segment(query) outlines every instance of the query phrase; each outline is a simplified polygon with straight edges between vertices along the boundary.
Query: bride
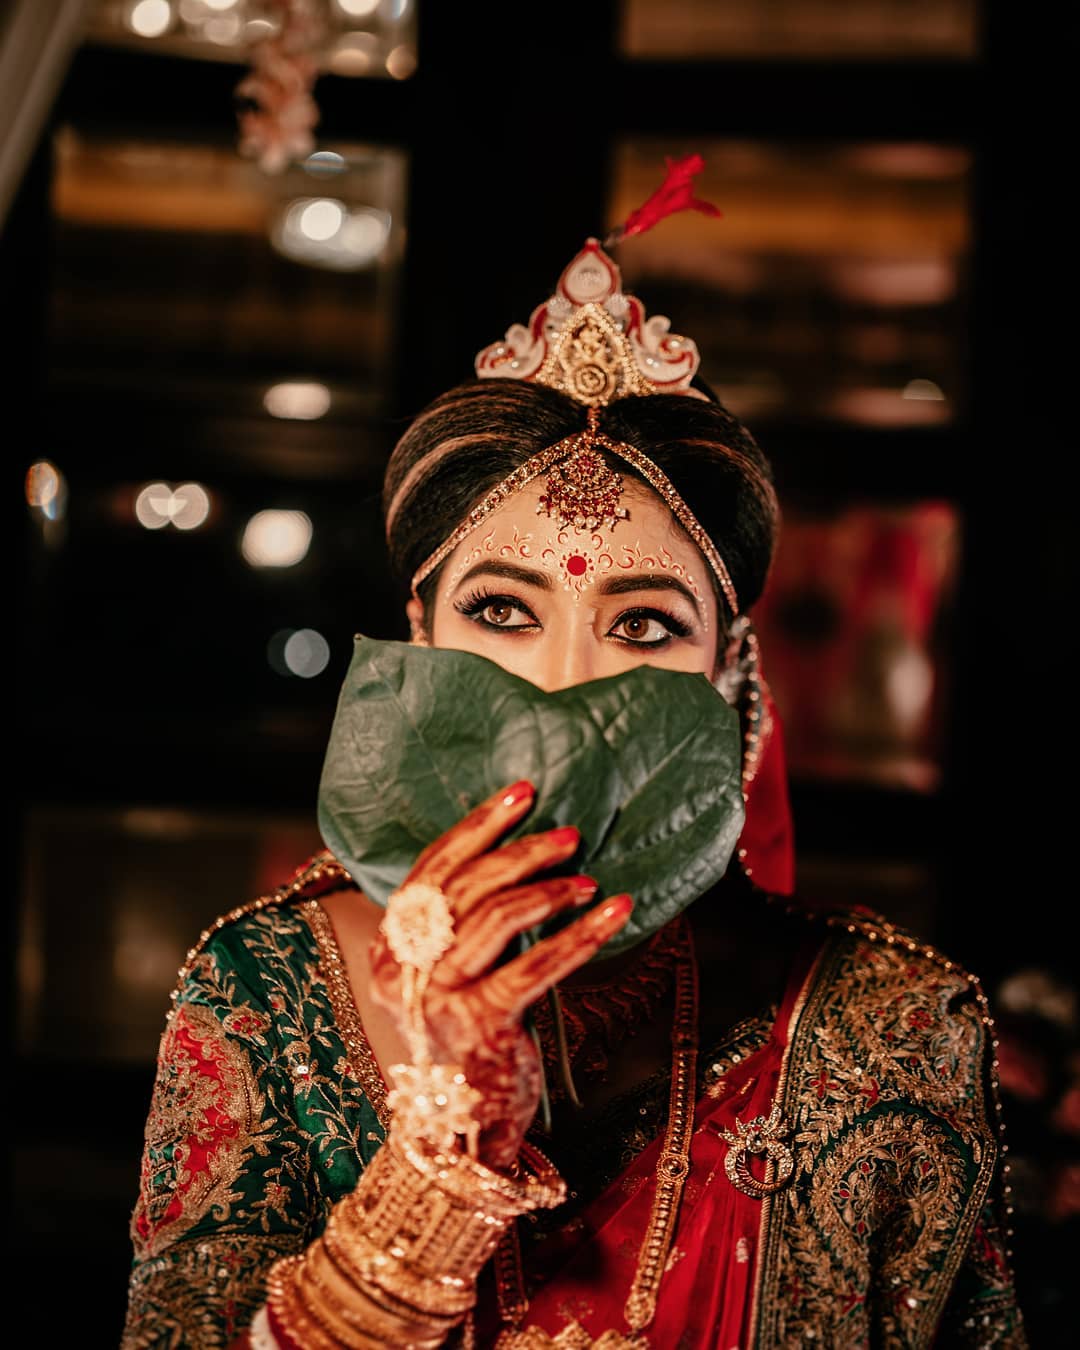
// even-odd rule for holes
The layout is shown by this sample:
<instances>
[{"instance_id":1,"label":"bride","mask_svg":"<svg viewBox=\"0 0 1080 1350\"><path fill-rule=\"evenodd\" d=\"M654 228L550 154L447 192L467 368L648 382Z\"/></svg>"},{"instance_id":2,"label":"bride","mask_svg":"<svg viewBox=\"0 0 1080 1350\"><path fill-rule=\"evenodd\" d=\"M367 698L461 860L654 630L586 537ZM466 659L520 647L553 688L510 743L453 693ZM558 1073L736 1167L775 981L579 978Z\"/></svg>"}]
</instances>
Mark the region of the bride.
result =
<instances>
[{"instance_id":1,"label":"bride","mask_svg":"<svg viewBox=\"0 0 1080 1350\"><path fill-rule=\"evenodd\" d=\"M992 1021L978 981L919 940L867 910L810 911L793 899L791 835L780 728L748 614L765 585L779 521L769 466L752 437L699 380L696 348L622 290L618 268L596 239L587 241L546 303L476 358L476 378L438 397L407 429L388 463L384 499L389 553L411 585L409 645L360 638L330 740L319 806L326 848L280 889L220 918L189 953L172 1000L146 1132L125 1346L279 1346L716 1347L1026 1345L1009 1267ZM450 821L423 814L424 782L400 769L401 726L371 692L391 682L431 731L433 761L465 803ZM589 737L602 698L620 710L603 725L623 764L639 764L646 810L602 812L605 791ZM456 729L494 765L539 762L506 727L514 699L544 720L537 753L563 774L560 794L524 771L487 784ZM683 162L630 233L687 204L694 163ZM397 821L396 872L371 861ZM618 830L634 837L612 862ZM729 774L715 751L732 746Z\"/></svg>"}]
</instances>

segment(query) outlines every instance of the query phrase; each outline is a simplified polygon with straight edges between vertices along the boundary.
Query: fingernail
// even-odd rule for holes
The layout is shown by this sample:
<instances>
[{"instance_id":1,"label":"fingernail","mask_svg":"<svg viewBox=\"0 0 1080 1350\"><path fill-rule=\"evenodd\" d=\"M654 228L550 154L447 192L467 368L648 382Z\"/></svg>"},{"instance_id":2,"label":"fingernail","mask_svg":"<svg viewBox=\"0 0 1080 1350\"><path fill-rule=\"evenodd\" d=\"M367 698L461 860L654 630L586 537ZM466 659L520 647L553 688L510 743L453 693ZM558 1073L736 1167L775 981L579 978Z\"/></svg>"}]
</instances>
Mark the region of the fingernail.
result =
<instances>
[{"instance_id":1,"label":"fingernail","mask_svg":"<svg viewBox=\"0 0 1080 1350\"><path fill-rule=\"evenodd\" d=\"M550 842L557 845L577 844L580 839L580 832L576 827L566 826L550 831L548 837Z\"/></svg>"},{"instance_id":2,"label":"fingernail","mask_svg":"<svg viewBox=\"0 0 1080 1350\"><path fill-rule=\"evenodd\" d=\"M593 897L598 889L598 884L595 879L584 875L569 878L575 893L575 903L579 905L584 903Z\"/></svg>"},{"instance_id":3,"label":"fingernail","mask_svg":"<svg viewBox=\"0 0 1080 1350\"><path fill-rule=\"evenodd\" d=\"M508 788L502 799L502 805L507 807L515 805L534 794L533 785L527 780L520 780Z\"/></svg>"},{"instance_id":4,"label":"fingernail","mask_svg":"<svg viewBox=\"0 0 1080 1350\"><path fill-rule=\"evenodd\" d=\"M613 921L617 918L625 918L634 906L630 895L621 895L610 900L602 906L599 912L600 919L605 922Z\"/></svg>"}]
</instances>

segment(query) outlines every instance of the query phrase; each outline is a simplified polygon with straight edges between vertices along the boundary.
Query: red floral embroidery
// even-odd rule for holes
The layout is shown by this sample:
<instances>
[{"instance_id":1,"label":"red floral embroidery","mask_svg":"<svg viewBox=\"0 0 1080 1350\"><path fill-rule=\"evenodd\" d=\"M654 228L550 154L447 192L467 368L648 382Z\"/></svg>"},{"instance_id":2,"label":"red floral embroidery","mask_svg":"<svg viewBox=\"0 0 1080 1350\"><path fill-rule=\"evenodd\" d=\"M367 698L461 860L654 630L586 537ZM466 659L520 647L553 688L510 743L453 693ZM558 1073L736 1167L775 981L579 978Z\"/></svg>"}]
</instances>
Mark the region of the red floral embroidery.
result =
<instances>
[{"instance_id":1,"label":"red floral embroidery","mask_svg":"<svg viewBox=\"0 0 1080 1350\"><path fill-rule=\"evenodd\" d=\"M818 1099L822 1100L825 1096L827 1092L837 1089L840 1085L836 1082L829 1079L826 1071L823 1068L817 1078L810 1081L809 1087L816 1089Z\"/></svg>"},{"instance_id":2,"label":"red floral embroidery","mask_svg":"<svg viewBox=\"0 0 1080 1350\"><path fill-rule=\"evenodd\" d=\"M227 1032L245 1039L251 1039L262 1045L266 1045L265 1034L271 1026L271 1018L266 1014L260 1013L248 1006L243 1006L227 1014L221 1022Z\"/></svg>"},{"instance_id":3,"label":"red floral embroidery","mask_svg":"<svg viewBox=\"0 0 1080 1350\"><path fill-rule=\"evenodd\" d=\"M193 1225L212 1206L223 1215L239 1196L233 1189L258 1128L260 1100L246 1056L226 1039L220 1022L211 1010L196 1004L179 1007L162 1043L147 1133L139 1203L134 1219L134 1232L152 1250Z\"/></svg>"}]
</instances>

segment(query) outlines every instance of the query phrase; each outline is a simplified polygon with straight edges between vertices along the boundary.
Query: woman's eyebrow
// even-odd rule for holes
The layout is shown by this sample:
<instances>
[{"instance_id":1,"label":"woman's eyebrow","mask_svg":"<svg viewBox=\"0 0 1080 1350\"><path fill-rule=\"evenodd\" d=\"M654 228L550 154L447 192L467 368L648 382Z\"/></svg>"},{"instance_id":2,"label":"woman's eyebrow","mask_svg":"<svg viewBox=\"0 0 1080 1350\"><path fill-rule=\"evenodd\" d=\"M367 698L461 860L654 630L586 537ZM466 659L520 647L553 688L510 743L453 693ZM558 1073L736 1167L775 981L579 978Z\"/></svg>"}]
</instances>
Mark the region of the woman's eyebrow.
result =
<instances>
[{"instance_id":1,"label":"woman's eyebrow","mask_svg":"<svg viewBox=\"0 0 1080 1350\"><path fill-rule=\"evenodd\" d=\"M685 596L699 614L704 619L704 610L702 604L686 585L675 577L648 572L624 574L616 576L607 575L597 582L597 589L601 594L610 595L624 594L632 592L654 590L675 591Z\"/></svg>"},{"instance_id":2,"label":"woman's eyebrow","mask_svg":"<svg viewBox=\"0 0 1080 1350\"><path fill-rule=\"evenodd\" d=\"M482 560L466 571L453 589L458 590L469 581L479 576L486 575L510 580L549 591L554 589L554 582L550 575L542 570L525 567L512 563L489 560Z\"/></svg>"}]
</instances>

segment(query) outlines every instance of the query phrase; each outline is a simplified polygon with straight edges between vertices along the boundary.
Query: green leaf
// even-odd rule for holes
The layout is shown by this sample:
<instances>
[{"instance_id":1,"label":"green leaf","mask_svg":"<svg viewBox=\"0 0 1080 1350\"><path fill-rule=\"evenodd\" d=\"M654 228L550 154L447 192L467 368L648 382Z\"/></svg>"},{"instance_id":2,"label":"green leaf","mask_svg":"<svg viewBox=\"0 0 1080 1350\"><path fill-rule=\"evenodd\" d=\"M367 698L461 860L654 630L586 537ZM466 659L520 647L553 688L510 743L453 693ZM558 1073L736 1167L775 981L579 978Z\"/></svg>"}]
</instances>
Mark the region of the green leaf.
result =
<instances>
[{"instance_id":1,"label":"green leaf","mask_svg":"<svg viewBox=\"0 0 1080 1350\"><path fill-rule=\"evenodd\" d=\"M523 778L536 787L535 808L508 838L572 823L582 834L581 848L566 870L594 875L604 896L627 891L635 901L628 925L604 948L603 956L616 955L650 935L721 879L742 827L741 736L738 717L702 675L646 667L549 693L476 654L359 637L341 692L319 787L318 818L323 840L365 893L382 906L404 879L420 851L491 794Z\"/></svg>"}]
</instances>

